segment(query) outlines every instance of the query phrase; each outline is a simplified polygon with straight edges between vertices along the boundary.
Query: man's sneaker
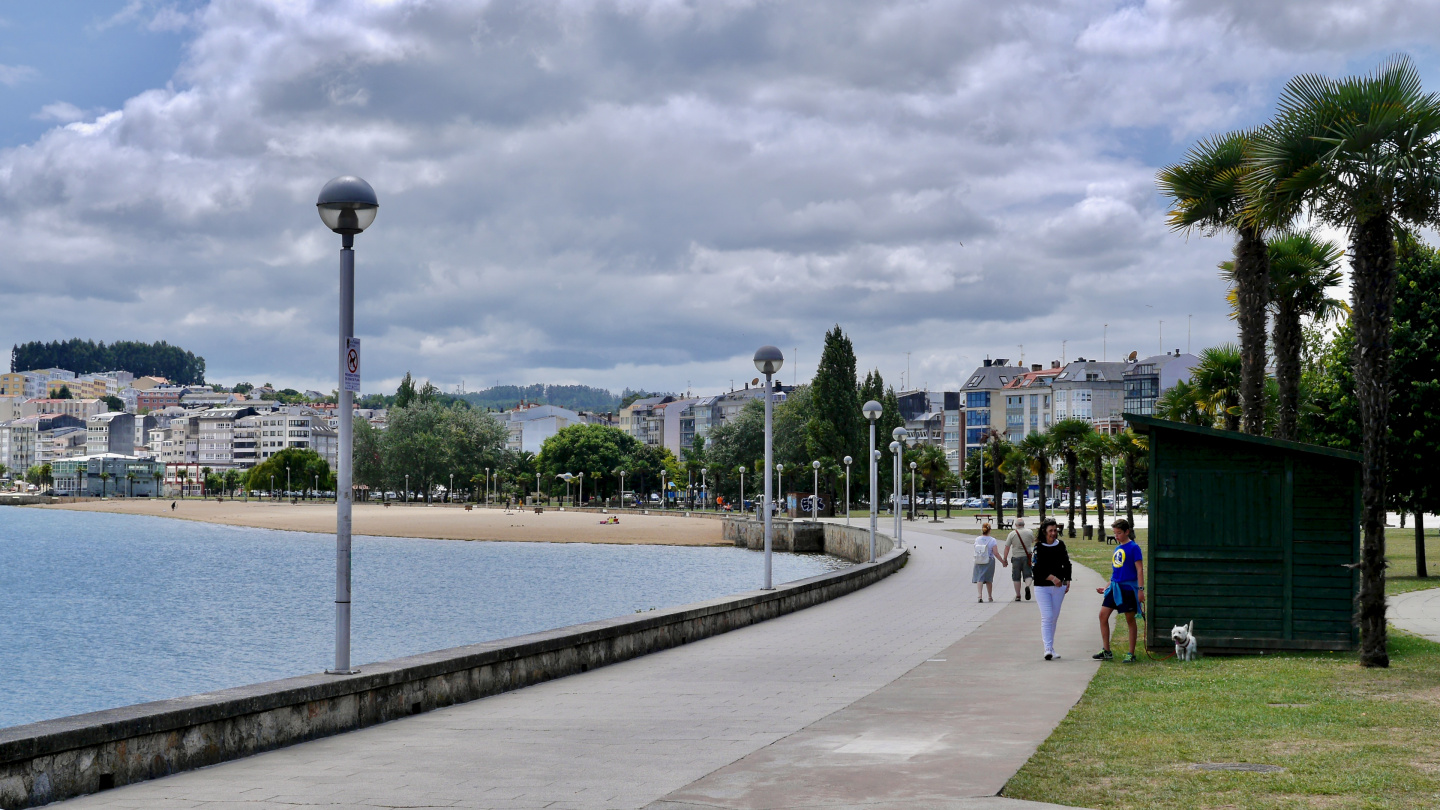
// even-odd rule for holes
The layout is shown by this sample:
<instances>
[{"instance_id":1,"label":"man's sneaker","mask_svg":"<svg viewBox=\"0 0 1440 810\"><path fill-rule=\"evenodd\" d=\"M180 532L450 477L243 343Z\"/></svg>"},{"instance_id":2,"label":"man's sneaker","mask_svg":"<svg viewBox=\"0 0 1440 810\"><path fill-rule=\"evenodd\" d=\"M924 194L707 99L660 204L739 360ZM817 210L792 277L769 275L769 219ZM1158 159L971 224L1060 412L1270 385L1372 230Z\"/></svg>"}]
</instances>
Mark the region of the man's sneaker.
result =
<instances>
[{"instance_id":1,"label":"man's sneaker","mask_svg":"<svg viewBox=\"0 0 1440 810\"><path fill-rule=\"evenodd\" d=\"M1108 649L1103 649L1091 657L1095 660L1108 661L1112 661L1114 658L1113 652Z\"/></svg>"},{"instance_id":2,"label":"man's sneaker","mask_svg":"<svg viewBox=\"0 0 1440 810\"><path fill-rule=\"evenodd\" d=\"M1137 662L1137 658L1134 654L1130 653L1126 653L1122 659L1122 663L1129 664Z\"/></svg>"}]
</instances>

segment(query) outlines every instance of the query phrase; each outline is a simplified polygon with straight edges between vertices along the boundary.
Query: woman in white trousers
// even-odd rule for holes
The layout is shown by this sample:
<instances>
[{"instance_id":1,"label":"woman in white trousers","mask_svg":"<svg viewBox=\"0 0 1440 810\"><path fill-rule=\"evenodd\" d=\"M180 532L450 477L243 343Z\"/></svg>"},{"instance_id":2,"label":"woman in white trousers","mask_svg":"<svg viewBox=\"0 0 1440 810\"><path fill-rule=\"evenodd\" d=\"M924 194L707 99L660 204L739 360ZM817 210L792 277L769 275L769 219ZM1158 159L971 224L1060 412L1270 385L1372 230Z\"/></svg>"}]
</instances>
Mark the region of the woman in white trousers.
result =
<instances>
[{"instance_id":1,"label":"woman in white trousers","mask_svg":"<svg viewBox=\"0 0 1440 810\"><path fill-rule=\"evenodd\" d=\"M1053 660L1061 658L1054 648L1055 630L1062 604L1070 586L1072 566L1065 544L1060 538L1058 525L1054 519L1047 518L1039 527L1040 542L1036 544L1032 566L1035 586L1036 600L1040 608L1042 640L1044 644L1044 660Z\"/></svg>"}]
</instances>

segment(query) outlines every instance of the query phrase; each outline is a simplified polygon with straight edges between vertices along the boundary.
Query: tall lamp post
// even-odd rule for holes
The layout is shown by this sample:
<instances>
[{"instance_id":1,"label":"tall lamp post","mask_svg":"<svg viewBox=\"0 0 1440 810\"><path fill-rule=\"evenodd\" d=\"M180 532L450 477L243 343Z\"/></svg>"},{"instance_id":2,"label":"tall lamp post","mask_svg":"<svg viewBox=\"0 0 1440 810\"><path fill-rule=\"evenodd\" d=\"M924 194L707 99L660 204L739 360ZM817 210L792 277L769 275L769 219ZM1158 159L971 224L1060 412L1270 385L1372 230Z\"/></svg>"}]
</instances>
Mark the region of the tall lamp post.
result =
<instances>
[{"instance_id":1,"label":"tall lamp post","mask_svg":"<svg viewBox=\"0 0 1440 810\"><path fill-rule=\"evenodd\" d=\"M536 495L535 504L538 508L539 504L541 485L541 473L537 472L536 475Z\"/></svg>"},{"instance_id":2,"label":"tall lamp post","mask_svg":"<svg viewBox=\"0 0 1440 810\"><path fill-rule=\"evenodd\" d=\"M625 473L622 468L619 473L620 482L619 497L619 507L624 508L624 479Z\"/></svg>"},{"instance_id":3,"label":"tall lamp post","mask_svg":"<svg viewBox=\"0 0 1440 810\"><path fill-rule=\"evenodd\" d=\"M817 460L812 462L813 477L814 477L812 489L812 522L818 521L818 473L821 463Z\"/></svg>"},{"instance_id":4,"label":"tall lamp post","mask_svg":"<svg viewBox=\"0 0 1440 810\"><path fill-rule=\"evenodd\" d=\"M487 508L491 503L490 491L491 479L491 468L486 468L486 478L485 501Z\"/></svg>"},{"instance_id":5,"label":"tall lamp post","mask_svg":"<svg viewBox=\"0 0 1440 810\"><path fill-rule=\"evenodd\" d=\"M846 467L846 525L850 526L850 507L851 503L850 492L850 467L853 461L852 457L847 455L843 460Z\"/></svg>"},{"instance_id":6,"label":"tall lamp post","mask_svg":"<svg viewBox=\"0 0 1440 810\"><path fill-rule=\"evenodd\" d=\"M742 514L745 512L744 501L744 483L745 467L741 464L737 469L740 481L739 494L739 507L738 511Z\"/></svg>"},{"instance_id":7,"label":"tall lamp post","mask_svg":"<svg viewBox=\"0 0 1440 810\"><path fill-rule=\"evenodd\" d=\"M784 467L783 463L776 463L775 467L777 482L777 497L782 498L786 497L783 488L783 473ZM788 497L787 499L787 512L788 510Z\"/></svg>"},{"instance_id":8,"label":"tall lamp post","mask_svg":"<svg viewBox=\"0 0 1440 810\"><path fill-rule=\"evenodd\" d=\"M911 474L910 499L910 503L908 511L910 520L914 521L915 511L915 477L917 466L917 462L911 461L909 465Z\"/></svg>"},{"instance_id":9,"label":"tall lamp post","mask_svg":"<svg viewBox=\"0 0 1440 810\"><path fill-rule=\"evenodd\" d=\"M773 407L772 384L773 375L782 368L784 360L782 352L774 345L766 345L757 350L753 358L754 365L765 377L764 406L765 429L764 434L764 493L762 504L764 527L764 590L772 589L772 520L770 507L772 496L770 471L773 459Z\"/></svg>"},{"instance_id":10,"label":"tall lamp post","mask_svg":"<svg viewBox=\"0 0 1440 810\"><path fill-rule=\"evenodd\" d=\"M566 489L565 498L568 499L570 494L569 483L572 477L570 473L562 473L555 476L565 483ZM562 507L563 505L563 499L562 501Z\"/></svg>"},{"instance_id":11,"label":"tall lamp post","mask_svg":"<svg viewBox=\"0 0 1440 810\"><path fill-rule=\"evenodd\" d=\"M454 503L454 476L453 472L449 474L449 486L446 497L447 502Z\"/></svg>"},{"instance_id":12,"label":"tall lamp post","mask_svg":"<svg viewBox=\"0 0 1440 810\"><path fill-rule=\"evenodd\" d=\"M660 476L660 495L661 509L663 512L666 508L667 493L666 482L667 470L662 469Z\"/></svg>"},{"instance_id":13,"label":"tall lamp post","mask_svg":"<svg viewBox=\"0 0 1440 810\"><path fill-rule=\"evenodd\" d=\"M578 483L580 507L584 507L583 488L583 482L585 475L583 471L578 474Z\"/></svg>"},{"instance_id":14,"label":"tall lamp post","mask_svg":"<svg viewBox=\"0 0 1440 810\"><path fill-rule=\"evenodd\" d=\"M883 407L879 402L872 400L862 405L862 412L869 422L869 467L870 531L870 562L876 561L876 534L879 504L878 491L878 460L879 454L876 448L876 423L883 411Z\"/></svg>"},{"instance_id":15,"label":"tall lamp post","mask_svg":"<svg viewBox=\"0 0 1440 810\"><path fill-rule=\"evenodd\" d=\"M372 224L378 211L378 199L372 187L360 177L342 176L331 180L322 189L317 199L317 211L324 224L342 237L339 276L339 400L337 500L336 647L335 674L353 673L350 665L352 484L353 450L353 398L359 383L359 346L354 340L354 237Z\"/></svg>"},{"instance_id":16,"label":"tall lamp post","mask_svg":"<svg viewBox=\"0 0 1440 810\"><path fill-rule=\"evenodd\" d=\"M702 468L702 501L701 510L703 511L707 508L708 500L708 468Z\"/></svg>"},{"instance_id":17,"label":"tall lamp post","mask_svg":"<svg viewBox=\"0 0 1440 810\"><path fill-rule=\"evenodd\" d=\"M894 458L894 502L895 506L894 513L897 546L903 547L902 500L903 484L902 460L906 437L909 432L902 426L892 430Z\"/></svg>"}]
</instances>

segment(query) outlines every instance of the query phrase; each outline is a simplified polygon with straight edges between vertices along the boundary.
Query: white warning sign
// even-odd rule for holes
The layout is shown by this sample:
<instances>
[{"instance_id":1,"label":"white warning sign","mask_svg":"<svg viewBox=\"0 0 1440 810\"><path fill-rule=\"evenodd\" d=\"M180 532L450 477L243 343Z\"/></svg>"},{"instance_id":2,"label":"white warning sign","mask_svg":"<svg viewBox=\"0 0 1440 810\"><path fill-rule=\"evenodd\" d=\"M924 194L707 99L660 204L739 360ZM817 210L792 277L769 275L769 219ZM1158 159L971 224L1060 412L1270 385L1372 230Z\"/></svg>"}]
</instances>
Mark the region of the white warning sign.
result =
<instances>
[{"instance_id":1,"label":"white warning sign","mask_svg":"<svg viewBox=\"0 0 1440 810\"><path fill-rule=\"evenodd\" d=\"M345 340L342 359L343 379L343 390L351 392L359 393L361 389L360 357L361 339L352 337Z\"/></svg>"}]
</instances>

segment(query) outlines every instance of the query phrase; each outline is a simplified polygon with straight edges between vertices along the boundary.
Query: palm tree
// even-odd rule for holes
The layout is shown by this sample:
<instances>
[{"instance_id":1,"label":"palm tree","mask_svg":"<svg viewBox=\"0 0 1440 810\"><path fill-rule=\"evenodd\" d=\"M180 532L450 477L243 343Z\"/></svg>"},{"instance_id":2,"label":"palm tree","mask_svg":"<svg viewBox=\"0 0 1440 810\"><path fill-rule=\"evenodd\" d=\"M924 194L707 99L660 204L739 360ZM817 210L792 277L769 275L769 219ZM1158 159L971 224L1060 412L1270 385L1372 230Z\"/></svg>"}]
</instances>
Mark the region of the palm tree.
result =
<instances>
[{"instance_id":1,"label":"palm tree","mask_svg":"<svg viewBox=\"0 0 1440 810\"><path fill-rule=\"evenodd\" d=\"M991 467L993 474L994 493L996 512L996 530L1003 522L1003 488L1005 477L1001 468L1011 446L1000 431L991 428L989 432Z\"/></svg>"},{"instance_id":2,"label":"palm tree","mask_svg":"<svg viewBox=\"0 0 1440 810\"><path fill-rule=\"evenodd\" d=\"M1091 424L1085 420L1071 418L1057 421L1049 431L1055 454L1064 456L1068 479L1069 494L1068 499L1068 536L1073 539L1075 535L1075 499L1077 459L1077 451L1086 436L1093 432Z\"/></svg>"},{"instance_id":3,"label":"palm tree","mask_svg":"<svg viewBox=\"0 0 1440 810\"><path fill-rule=\"evenodd\" d=\"M1133 505L1130 493L1134 493L1134 473L1136 460L1148 453L1148 439L1128 428L1114 437L1115 450L1117 455L1123 460L1125 472L1126 488L1126 517L1133 528L1134 525Z\"/></svg>"},{"instance_id":4,"label":"palm tree","mask_svg":"<svg viewBox=\"0 0 1440 810\"><path fill-rule=\"evenodd\" d=\"M127 497L133 497L133 489L134 483L137 478L137 473L130 471L125 474L127 482Z\"/></svg>"},{"instance_id":5,"label":"palm tree","mask_svg":"<svg viewBox=\"0 0 1440 810\"><path fill-rule=\"evenodd\" d=\"M916 448L913 459L917 464L917 471L927 484L932 504L932 522L938 522L938 503L935 498L937 484L950 472L943 447L938 445L924 444Z\"/></svg>"},{"instance_id":6,"label":"palm tree","mask_svg":"<svg viewBox=\"0 0 1440 810\"><path fill-rule=\"evenodd\" d=\"M1223 231L1235 232L1237 240L1234 250L1242 361L1242 394L1245 432L1258 435L1263 432L1264 413L1263 386L1266 351L1265 328L1269 267L1264 235L1265 222L1245 215L1252 208L1247 159L1257 132L1239 131L1204 139L1189 151L1182 163L1164 168L1156 178L1161 191L1174 202L1167 221L1173 230L1186 232L1199 231L1208 235Z\"/></svg>"},{"instance_id":7,"label":"palm tree","mask_svg":"<svg viewBox=\"0 0 1440 810\"><path fill-rule=\"evenodd\" d=\"M1206 418L1199 406L1196 390L1188 381L1180 380L1158 398L1156 405L1156 416L1171 421L1197 425L1208 425L1213 421Z\"/></svg>"},{"instance_id":8,"label":"palm tree","mask_svg":"<svg viewBox=\"0 0 1440 810\"><path fill-rule=\"evenodd\" d=\"M1240 391L1243 361L1240 349L1234 343L1227 343L1200 351L1199 361L1191 373L1191 382L1199 410L1208 417L1211 424L1222 419L1226 430L1238 430L1240 421Z\"/></svg>"},{"instance_id":9,"label":"palm tree","mask_svg":"<svg viewBox=\"0 0 1440 810\"><path fill-rule=\"evenodd\" d=\"M1002 470L1014 487L1017 496L1016 517L1024 517L1023 494L1029 471L1029 455L1017 445L1011 444L1002 461L1001 466Z\"/></svg>"},{"instance_id":10,"label":"palm tree","mask_svg":"<svg viewBox=\"0 0 1440 810\"><path fill-rule=\"evenodd\" d=\"M187 469L182 468L177 471L176 476L180 483L180 499L184 499L186 482L188 481L189 474Z\"/></svg>"},{"instance_id":11,"label":"palm tree","mask_svg":"<svg viewBox=\"0 0 1440 810\"><path fill-rule=\"evenodd\" d=\"M1095 473L1097 500L1097 521L1102 537L1105 527L1105 519L1103 502L1104 488L1104 478L1103 474L1105 462L1116 455L1113 442L1110 437L1099 433L1095 433L1087 438L1086 443L1090 461Z\"/></svg>"},{"instance_id":12,"label":"palm tree","mask_svg":"<svg viewBox=\"0 0 1440 810\"><path fill-rule=\"evenodd\" d=\"M102 470L98 475L102 482L102 499L107 496L107 482L110 477L110 473Z\"/></svg>"},{"instance_id":13,"label":"palm tree","mask_svg":"<svg viewBox=\"0 0 1440 810\"><path fill-rule=\"evenodd\" d=\"M1338 80L1311 74L1292 78L1281 95L1277 117L1257 138L1251 158L1255 221L1280 221L1305 208L1320 220L1350 232L1355 381L1362 435L1362 525L1361 584L1358 602L1362 665L1388 667L1384 582L1385 556L1384 525L1390 341L1396 286L1395 224L1403 222L1418 225L1434 223L1440 200L1440 96L1424 93L1418 71L1406 56L1385 60L1372 75Z\"/></svg>"},{"instance_id":14,"label":"palm tree","mask_svg":"<svg viewBox=\"0 0 1440 810\"><path fill-rule=\"evenodd\" d=\"M1276 438L1295 440L1298 411L1302 332L1302 317L1311 317L1323 323L1347 313L1349 308L1342 302L1326 295L1327 289L1341 283L1343 277L1338 265L1344 253L1338 246L1320 239L1309 231L1290 231L1270 240L1267 245L1270 265L1270 297L1273 316L1272 341L1275 357L1277 395L1276 400ZM1222 276L1233 282L1233 262L1221 263Z\"/></svg>"},{"instance_id":15,"label":"palm tree","mask_svg":"<svg viewBox=\"0 0 1440 810\"><path fill-rule=\"evenodd\" d=\"M164 475L162 471L157 470L153 471L151 475L154 481L155 496L160 498L161 492L161 485Z\"/></svg>"},{"instance_id":16,"label":"palm tree","mask_svg":"<svg viewBox=\"0 0 1440 810\"><path fill-rule=\"evenodd\" d=\"M1025 436L1017 446L1028 460L1029 471L1037 477L1039 485L1039 515L1042 522L1045 518L1047 507L1047 488L1050 469L1050 460L1053 449L1047 434L1035 432Z\"/></svg>"},{"instance_id":17,"label":"palm tree","mask_svg":"<svg viewBox=\"0 0 1440 810\"><path fill-rule=\"evenodd\" d=\"M212 467L206 466L201 468L202 477L200 477L201 497L205 498L207 484L212 473Z\"/></svg>"}]
</instances>

